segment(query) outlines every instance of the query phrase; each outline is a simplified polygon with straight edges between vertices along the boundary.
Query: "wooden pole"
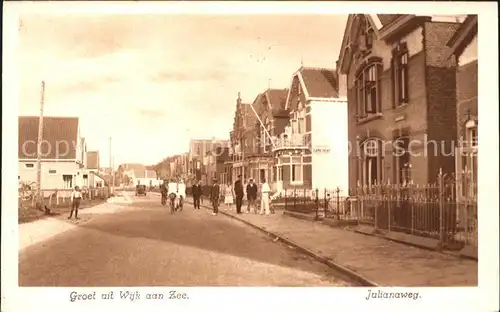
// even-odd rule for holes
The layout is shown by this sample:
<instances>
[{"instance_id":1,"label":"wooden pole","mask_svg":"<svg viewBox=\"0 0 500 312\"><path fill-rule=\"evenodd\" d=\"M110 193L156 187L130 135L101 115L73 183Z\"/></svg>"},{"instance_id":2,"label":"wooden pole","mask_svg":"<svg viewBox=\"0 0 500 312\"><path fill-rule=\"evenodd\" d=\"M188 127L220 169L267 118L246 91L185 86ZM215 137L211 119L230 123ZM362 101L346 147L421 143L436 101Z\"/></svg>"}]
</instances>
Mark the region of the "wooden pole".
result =
<instances>
[{"instance_id":1,"label":"wooden pole","mask_svg":"<svg viewBox=\"0 0 500 312\"><path fill-rule=\"evenodd\" d=\"M41 191L41 144L43 140L43 119L44 103L45 83L46 82L42 81L41 86L41 97L40 106L39 123L37 143L37 174L36 178L37 194L37 203L42 204Z\"/></svg>"}]
</instances>

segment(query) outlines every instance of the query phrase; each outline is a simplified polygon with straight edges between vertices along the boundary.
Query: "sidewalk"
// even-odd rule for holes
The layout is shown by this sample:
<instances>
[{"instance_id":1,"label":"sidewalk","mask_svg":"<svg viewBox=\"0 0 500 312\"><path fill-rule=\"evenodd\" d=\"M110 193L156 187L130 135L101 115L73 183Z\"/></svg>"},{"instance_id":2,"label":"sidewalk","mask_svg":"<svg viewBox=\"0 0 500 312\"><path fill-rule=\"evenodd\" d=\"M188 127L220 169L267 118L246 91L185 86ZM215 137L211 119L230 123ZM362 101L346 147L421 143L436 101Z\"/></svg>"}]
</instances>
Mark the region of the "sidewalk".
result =
<instances>
[{"instance_id":1,"label":"sidewalk","mask_svg":"<svg viewBox=\"0 0 500 312\"><path fill-rule=\"evenodd\" d=\"M49 239L55 236L78 227L78 224L84 223L90 220L92 215L101 214L113 213L126 207L110 203L104 203L79 211L80 220L76 221L74 219L70 220L67 219L68 215L66 214L55 217L41 219L33 222L18 224L19 235L19 252L32 245Z\"/></svg>"},{"instance_id":2,"label":"sidewalk","mask_svg":"<svg viewBox=\"0 0 500 312\"><path fill-rule=\"evenodd\" d=\"M343 271L367 285L392 286L419 286L423 287L436 286L478 286L478 262L394 242L378 237L365 235L320 224L285 216L280 210L273 215L236 214L235 210L225 211L221 204L220 212L273 235L324 262ZM206 204L201 206L209 208Z\"/></svg>"}]
</instances>

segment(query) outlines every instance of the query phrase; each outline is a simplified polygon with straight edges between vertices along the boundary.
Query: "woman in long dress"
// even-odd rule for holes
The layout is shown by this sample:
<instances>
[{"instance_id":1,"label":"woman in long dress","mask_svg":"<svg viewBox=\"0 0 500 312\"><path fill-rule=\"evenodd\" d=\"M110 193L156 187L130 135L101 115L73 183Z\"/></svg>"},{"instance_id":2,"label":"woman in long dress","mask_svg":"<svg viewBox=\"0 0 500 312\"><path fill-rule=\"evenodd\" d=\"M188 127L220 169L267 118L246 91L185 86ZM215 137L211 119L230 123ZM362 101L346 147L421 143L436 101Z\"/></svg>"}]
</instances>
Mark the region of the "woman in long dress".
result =
<instances>
[{"instance_id":1,"label":"woman in long dress","mask_svg":"<svg viewBox=\"0 0 500 312\"><path fill-rule=\"evenodd\" d=\"M225 187L224 190L224 203L226 204L226 208L229 209L231 209L231 205L233 204L234 198L234 193L233 188L230 182L228 182Z\"/></svg>"}]
</instances>

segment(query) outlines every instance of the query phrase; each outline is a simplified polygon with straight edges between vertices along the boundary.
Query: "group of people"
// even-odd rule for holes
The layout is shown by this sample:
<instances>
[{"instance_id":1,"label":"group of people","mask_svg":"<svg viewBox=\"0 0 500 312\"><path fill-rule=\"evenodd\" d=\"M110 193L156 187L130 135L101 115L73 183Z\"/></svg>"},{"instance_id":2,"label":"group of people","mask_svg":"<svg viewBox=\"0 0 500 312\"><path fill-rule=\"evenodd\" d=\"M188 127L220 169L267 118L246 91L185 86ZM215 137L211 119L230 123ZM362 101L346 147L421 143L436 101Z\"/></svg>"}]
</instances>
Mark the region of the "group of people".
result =
<instances>
[{"instance_id":1,"label":"group of people","mask_svg":"<svg viewBox=\"0 0 500 312\"><path fill-rule=\"evenodd\" d=\"M170 196L170 200L174 200L174 204L176 209L178 208L182 209L184 201L186 197L186 186L183 180L179 178L179 182L174 179L170 179L170 181L165 180L161 187L161 194L162 196L161 201L163 205Z\"/></svg>"},{"instance_id":2,"label":"group of people","mask_svg":"<svg viewBox=\"0 0 500 312\"><path fill-rule=\"evenodd\" d=\"M221 196L222 194L224 198L224 203L227 207L231 207L235 202L236 206L236 213L241 215L244 196L245 195L243 181L239 175L233 186L229 181L222 190L221 187L218 183L217 179L214 179L210 191L210 199L213 209L212 215L218 215ZM253 212L257 214L257 207L256 203L258 195L258 186L251 178L246 187L247 202L248 202L246 209L247 213ZM261 191L261 201L259 214L270 214L271 212L270 204L271 190L267 182L263 180ZM193 186L192 190L195 209L199 209L200 203L202 196L202 189L200 183L197 181Z\"/></svg>"}]
</instances>

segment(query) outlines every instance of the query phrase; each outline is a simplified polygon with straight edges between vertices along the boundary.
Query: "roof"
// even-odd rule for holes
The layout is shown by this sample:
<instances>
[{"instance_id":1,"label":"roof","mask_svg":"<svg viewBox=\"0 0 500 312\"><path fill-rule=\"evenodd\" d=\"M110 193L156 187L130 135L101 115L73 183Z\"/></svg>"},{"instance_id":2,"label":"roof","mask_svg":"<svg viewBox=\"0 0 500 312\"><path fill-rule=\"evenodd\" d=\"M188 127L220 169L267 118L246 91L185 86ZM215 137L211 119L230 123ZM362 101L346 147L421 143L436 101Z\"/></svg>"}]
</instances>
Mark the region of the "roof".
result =
<instances>
[{"instance_id":1,"label":"roof","mask_svg":"<svg viewBox=\"0 0 500 312\"><path fill-rule=\"evenodd\" d=\"M156 171L152 170L147 170L146 173L146 178L152 178L156 179L157 177Z\"/></svg>"},{"instance_id":2,"label":"roof","mask_svg":"<svg viewBox=\"0 0 500 312\"><path fill-rule=\"evenodd\" d=\"M87 152L87 168L90 169L99 169L99 152L97 151L89 151L91 152Z\"/></svg>"},{"instance_id":3,"label":"roof","mask_svg":"<svg viewBox=\"0 0 500 312\"><path fill-rule=\"evenodd\" d=\"M42 159L76 159L76 147L79 146L78 135L79 119L76 117L43 117L43 139L45 143L42 144ZM37 159L37 149L39 118L38 116L19 116L18 159Z\"/></svg>"},{"instance_id":4,"label":"roof","mask_svg":"<svg viewBox=\"0 0 500 312\"><path fill-rule=\"evenodd\" d=\"M450 39L446 45L451 48L450 56L452 54L460 55L463 51L466 45L471 42L473 38L477 35L478 27L478 22L477 15L468 15L466 19L462 23Z\"/></svg>"},{"instance_id":5,"label":"roof","mask_svg":"<svg viewBox=\"0 0 500 312\"><path fill-rule=\"evenodd\" d=\"M329 98L338 96L338 89L337 74L334 69L320 68L301 67L299 71L303 81L309 97L322 98Z\"/></svg>"},{"instance_id":6,"label":"roof","mask_svg":"<svg viewBox=\"0 0 500 312\"><path fill-rule=\"evenodd\" d=\"M145 170L145 166L141 164L135 163L126 163L119 166L124 170Z\"/></svg>"},{"instance_id":7,"label":"roof","mask_svg":"<svg viewBox=\"0 0 500 312\"><path fill-rule=\"evenodd\" d=\"M288 89L268 89L265 93L268 99L268 100L273 112L278 112L285 109L286 105L286 100L288 92Z\"/></svg>"},{"instance_id":8,"label":"roof","mask_svg":"<svg viewBox=\"0 0 500 312\"><path fill-rule=\"evenodd\" d=\"M391 23L401 17L405 15L406 14L377 14L377 16L379 19L383 27Z\"/></svg>"},{"instance_id":9,"label":"roof","mask_svg":"<svg viewBox=\"0 0 500 312\"><path fill-rule=\"evenodd\" d=\"M145 178L145 172L147 171L143 170L139 170L135 169L133 170L134 174L134 177L137 178Z\"/></svg>"}]
</instances>

